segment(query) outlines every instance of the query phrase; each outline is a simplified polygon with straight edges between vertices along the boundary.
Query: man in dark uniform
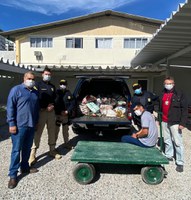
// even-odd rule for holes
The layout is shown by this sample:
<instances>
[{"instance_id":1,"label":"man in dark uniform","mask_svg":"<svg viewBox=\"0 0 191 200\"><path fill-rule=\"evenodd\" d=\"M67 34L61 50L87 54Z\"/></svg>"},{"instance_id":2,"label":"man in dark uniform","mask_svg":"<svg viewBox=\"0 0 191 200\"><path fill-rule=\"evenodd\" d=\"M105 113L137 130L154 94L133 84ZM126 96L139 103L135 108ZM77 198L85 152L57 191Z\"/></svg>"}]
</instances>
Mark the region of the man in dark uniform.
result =
<instances>
[{"instance_id":1,"label":"man in dark uniform","mask_svg":"<svg viewBox=\"0 0 191 200\"><path fill-rule=\"evenodd\" d=\"M31 154L29 160L29 164L31 165L35 163L36 161L36 152L39 147L40 143L40 141L44 127L47 125L48 139L48 143L50 150L49 154L50 156L55 158L56 159L60 159L61 155L56 152L55 148L55 144L56 146L55 139L55 113L54 106L56 95L56 89L54 85L50 83L51 77L51 71L49 68L45 68L42 74L42 81L38 82L35 86L39 92L40 109L39 116L39 120L37 130L35 133L33 144L31 151Z\"/></svg>"},{"instance_id":2,"label":"man in dark uniform","mask_svg":"<svg viewBox=\"0 0 191 200\"><path fill-rule=\"evenodd\" d=\"M145 110L151 112L149 113L153 113L154 109L154 101L155 103L159 100L159 97L155 94L151 92L147 91L142 91L142 86L140 84L136 83L133 85L134 94L131 100L132 105L132 109L139 103L140 103L144 106ZM133 116L133 120L135 124L139 127L141 126L141 124L140 117L139 117L135 115L134 116L134 112L132 112Z\"/></svg>"},{"instance_id":3,"label":"man in dark uniform","mask_svg":"<svg viewBox=\"0 0 191 200\"><path fill-rule=\"evenodd\" d=\"M57 140L60 129L60 126L62 126L62 131L64 142L64 143L63 147L66 148L70 149L72 148L68 143L69 139L69 135L68 131L69 131L68 125L69 123L69 119L72 115L72 113L74 110L75 105L75 101L72 94L71 94L70 90L67 89L67 81L63 79L64 80L60 80L60 84L59 88L56 93L55 107L56 119L56 140Z\"/></svg>"}]
</instances>

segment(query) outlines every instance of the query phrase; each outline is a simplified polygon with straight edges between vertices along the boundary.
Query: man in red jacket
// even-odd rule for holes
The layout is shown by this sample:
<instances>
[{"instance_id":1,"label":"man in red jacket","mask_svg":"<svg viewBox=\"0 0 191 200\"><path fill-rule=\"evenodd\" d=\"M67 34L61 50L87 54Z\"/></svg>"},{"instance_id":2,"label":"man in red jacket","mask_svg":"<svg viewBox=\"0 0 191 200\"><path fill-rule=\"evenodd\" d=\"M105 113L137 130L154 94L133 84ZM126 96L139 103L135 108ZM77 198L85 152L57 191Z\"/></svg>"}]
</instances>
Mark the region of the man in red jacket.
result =
<instances>
[{"instance_id":1,"label":"man in red jacket","mask_svg":"<svg viewBox=\"0 0 191 200\"><path fill-rule=\"evenodd\" d=\"M167 77L164 81L164 89L163 94L161 98L162 120L162 128L164 136L165 150L165 154L167 158L171 161L173 161L174 155L175 154L176 163L177 167L176 166L176 171L181 172L183 172L184 158L184 152L182 134L182 130L185 128L187 120L187 113L188 107L186 99L182 91L175 89L175 83L173 78L171 77ZM175 148L175 153L174 151Z\"/></svg>"}]
</instances>

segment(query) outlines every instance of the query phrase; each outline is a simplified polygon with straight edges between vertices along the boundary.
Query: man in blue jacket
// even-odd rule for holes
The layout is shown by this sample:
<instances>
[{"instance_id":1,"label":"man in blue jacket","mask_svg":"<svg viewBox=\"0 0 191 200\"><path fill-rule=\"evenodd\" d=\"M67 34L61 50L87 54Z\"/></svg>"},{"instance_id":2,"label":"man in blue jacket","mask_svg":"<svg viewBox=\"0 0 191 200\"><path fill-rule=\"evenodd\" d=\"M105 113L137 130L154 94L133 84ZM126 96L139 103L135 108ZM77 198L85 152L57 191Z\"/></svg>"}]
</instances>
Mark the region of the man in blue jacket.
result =
<instances>
[{"instance_id":1,"label":"man in blue jacket","mask_svg":"<svg viewBox=\"0 0 191 200\"><path fill-rule=\"evenodd\" d=\"M9 94L7 104L7 121L9 125L9 131L11 135L12 145L11 160L10 164L9 173L10 179L8 184L8 188L12 189L17 186L17 174L20 166L21 173L34 173L39 171L35 168L30 168L28 161L34 136L35 128L38 122L38 112L37 112L39 108L38 93L33 87L35 82L34 81L35 75L31 72L27 72L24 76L24 81L23 83L12 88Z\"/></svg>"}]
</instances>

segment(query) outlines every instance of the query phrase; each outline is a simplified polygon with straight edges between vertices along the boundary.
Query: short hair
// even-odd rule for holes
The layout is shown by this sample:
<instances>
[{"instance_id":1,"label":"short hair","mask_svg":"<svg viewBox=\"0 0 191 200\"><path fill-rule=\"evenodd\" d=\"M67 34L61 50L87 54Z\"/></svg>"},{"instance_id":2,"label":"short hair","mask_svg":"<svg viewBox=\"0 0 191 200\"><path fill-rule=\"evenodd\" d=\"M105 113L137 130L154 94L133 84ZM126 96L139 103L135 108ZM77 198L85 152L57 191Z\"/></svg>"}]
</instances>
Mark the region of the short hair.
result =
<instances>
[{"instance_id":1,"label":"short hair","mask_svg":"<svg viewBox=\"0 0 191 200\"><path fill-rule=\"evenodd\" d=\"M24 74L24 78L29 74L33 75L34 76L36 75L31 71L29 71Z\"/></svg>"},{"instance_id":2,"label":"short hair","mask_svg":"<svg viewBox=\"0 0 191 200\"><path fill-rule=\"evenodd\" d=\"M44 73L46 71L51 72L51 69L47 67L45 67L42 73Z\"/></svg>"},{"instance_id":3,"label":"short hair","mask_svg":"<svg viewBox=\"0 0 191 200\"><path fill-rule=\"evenodd\" d=\"M136 103L133 108L134 109L136 107L141 107L145 108L143 104L140 103Z\"/></svg>"},{"instance_id":4,"label":"short hair","mask_svg":"<svg viewBox=\"0 0 191 200\"><path fill-rule=\"evenodd\" d=\"M166 80L170 80L174 81L174 78L172 76L168 76L163 80L165 81Z\"/></svg>"}]
</instances>

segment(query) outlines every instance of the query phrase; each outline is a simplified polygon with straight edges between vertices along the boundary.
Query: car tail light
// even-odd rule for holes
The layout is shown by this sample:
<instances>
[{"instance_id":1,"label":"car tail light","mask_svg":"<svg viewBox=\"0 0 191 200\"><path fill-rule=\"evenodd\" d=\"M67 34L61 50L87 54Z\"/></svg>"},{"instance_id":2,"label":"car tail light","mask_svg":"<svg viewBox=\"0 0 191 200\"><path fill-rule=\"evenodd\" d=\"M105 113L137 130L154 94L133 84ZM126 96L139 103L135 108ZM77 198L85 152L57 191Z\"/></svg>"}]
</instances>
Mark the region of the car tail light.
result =
<instances>
[{"instance_id":1,"label":"car tail light","mask_svg":"<svg viewBox=\"0 0 191 200\"><path fill-rule=\"evenodd\" d=\"M128 102L127 107L127 118L130 120L132 120L131 105L131 104L132 103Z\"/></svg>"}]
</instances>

